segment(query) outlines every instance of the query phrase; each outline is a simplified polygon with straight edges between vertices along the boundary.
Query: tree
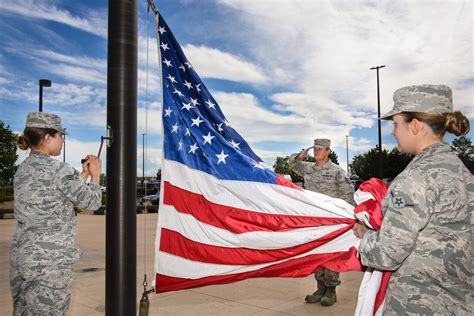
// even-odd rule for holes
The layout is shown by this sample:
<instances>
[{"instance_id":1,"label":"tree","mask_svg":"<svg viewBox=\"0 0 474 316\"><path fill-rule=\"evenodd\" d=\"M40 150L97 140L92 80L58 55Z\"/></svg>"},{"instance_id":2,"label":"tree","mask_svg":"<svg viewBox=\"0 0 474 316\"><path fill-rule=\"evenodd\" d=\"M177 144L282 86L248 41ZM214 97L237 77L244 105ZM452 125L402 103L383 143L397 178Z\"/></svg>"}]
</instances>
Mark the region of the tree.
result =
<instances>
[{"instance_id":1,"label":"tree","mask_svg":"<svg viewBox=\"0 0 474 316\"><path fill-rule=\"evenodd\" d=\"M17 135L11 131L12 130L1 121L0 120L0 184L5 186L12 184L14 175L16 171L17 167L15 163L18 158L16 151Z\"/></svg>"},{"instance_id":2,"label":"tree","mask_svg":"<svg viewBox=\"0 0 474 316\"><path fill-rule=\"evenodd\" d=\"M379 159L381 159L383 167L383 178L394 179L398 174L404 170L413 157L414 156L400 152L396 147L390 151L384 150L383 149L381 154L376 146L375 148L371 149L366 153L354 156L351 162L350 167L353 173L360 177L363 182L373 177L378 177L379 173Z\"/></svg>"},{"instance_id":3,"label":"tree","mask_svg":"<svg viewBox=\"0 0 474 316\"><path fill-rule=\"evenodd\" d=\"M451 145L452 149L458 154L458 156L463 162L472 174L474 174L474 146L473 146L470 138L466 136L461 136L453 141Z\"/></svg>"}]
</instances>

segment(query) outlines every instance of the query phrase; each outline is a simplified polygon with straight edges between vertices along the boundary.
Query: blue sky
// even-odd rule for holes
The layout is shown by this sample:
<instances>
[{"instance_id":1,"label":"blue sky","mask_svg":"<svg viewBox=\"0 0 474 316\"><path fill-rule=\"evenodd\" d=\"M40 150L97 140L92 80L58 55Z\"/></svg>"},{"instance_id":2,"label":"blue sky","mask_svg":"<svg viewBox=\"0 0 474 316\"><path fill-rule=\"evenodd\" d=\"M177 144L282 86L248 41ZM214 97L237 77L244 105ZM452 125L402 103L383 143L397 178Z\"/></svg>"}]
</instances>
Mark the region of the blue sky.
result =
<instances>
[{"instance_id":1,"label":"blue sky","mask_svg":"<svg viewBox=\"0 0 474 316\"><path fill-rule=\"evenodd\" d=\"M249 143L268 165L272 165L276 157L290 154L310 145L315 137L326 137L331 139L341 165L346 168L346 135L349 135L349 158L374 147L377 142L377 106L376 73L368 68L379 65L387 65L380 72L381 109L383 113L391 109L393 91L407 85L428 83L449 85L453 90L454 105L472 120L474 116L473 103L474 82L473 67L473 6L471 1L363 1L281 0L277 1L201 0L155 0L155 4L165 19L193 65L233 126ZM45 111L59 114L70 134L67 139L66 161L79 169L80 159L88 153L97 153L106 122L107 1L91 0L72 1L58 0L1 0L0 6L0 119L17 132L23 131L26 113L38 110L38 79L45 78L53 81L52 87L44 89L43 105ZM153 176L161 163L160 83L156 39L153 28L153 16L146 13L146 0L139 1L139 88L137 144L138 174L142 174L142 133L147 133L146 159L146 173ZM383 147L392 148L396 143L391 134L391 123L383 122ZM148 59L148 100L146 96L147 55ZM20 162L26 154L20 151Z\"/></svg>"}]
</instances>

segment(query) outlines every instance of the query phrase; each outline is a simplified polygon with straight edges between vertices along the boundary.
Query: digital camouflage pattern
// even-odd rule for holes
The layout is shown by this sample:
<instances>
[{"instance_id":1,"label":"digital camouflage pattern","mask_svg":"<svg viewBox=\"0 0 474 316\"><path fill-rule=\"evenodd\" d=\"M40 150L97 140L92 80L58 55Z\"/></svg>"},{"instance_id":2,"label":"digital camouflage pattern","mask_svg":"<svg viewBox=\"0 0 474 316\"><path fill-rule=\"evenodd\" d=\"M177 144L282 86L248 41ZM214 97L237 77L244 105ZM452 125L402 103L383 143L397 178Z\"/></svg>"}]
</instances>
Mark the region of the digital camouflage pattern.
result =
<instances>
[{"instance_id":1,"label":"digital camouflage pattern","mask_svg":"<svg viewBox=\"0 0 474 316\"><path fill-rule=\"evenodd\" d=\"M474 181L473 177L447 143L439 143L430 146L417 155L401 174L397 176L390 186L387 195L381 204L384 217L380 231L366 230L359 247L362 264L376 269L393 271L386 293L384 315L418 314L423 315L465 315L471 313L472 295L472 226L471 222L474 203Z\"/></svg>"},{"instance_id":2,"label":"digital camouflage pattern","mask_svg":"<svg viewBox=\"0 0 474 316\"><path fill-rule=\"evenodd\" d=\"M19 266L11 270L11 284L14 306L14 310L13 315L67 315L69 310L73 272L73 264L66 264L64 265L26 266Z\"/></svg>"},{"instance_id":3,"label":"digital camouflage pattern","mask_svg":"<svg viewBox=\"0 0 474 316\"><path fill-rule=\"evenodd\" d=\"M320 167L311 162L306 162L296 158L300 154L296 153L291 155L289 159L289 167L296 173L304 178L304 183L305 189L324 194L334 198L340 198L353 205L355 204L353 197L354 193L353 189L343 169L329 160L327 163ZM315 273L315 278L329 287L335 287L341 283L338 272L337 272L324 268Z\"/></svg>"},{"instance_id":4,"label":"digital camouflage pattern","mask_svg":"<svg viewBox=\"0 0 474 316\"><path fill-rule=\"evenodd\" d=\"M404 87L395 91L393 97L394 105L392 110L380 117L380 119L391 119L393 116L402 112L429 112L448 113L453 111L452 96L452 91L448 86L442 85L434 85L427 84L423 85L417 85Z\"/></svg>"},{"instance_id":5,"label":"digital camouflage pattern","mask_svg":"<svg viewBox=\"0 0 474 316\"><path fill-rule=\"evenodd\" d=\"M316 139L314 139L314 143L313 147L328 148L330 147L330 139L320 138Z\"/></svg>"},{"instance_id":6,"label":"digital camouflage pattern","mask_svg":"<svg viewBox=\"0 0 474 316\"><path fill-rule=\"evenodd\" d=\"M69 134L61 126L61 120L59 116L54 114L43 112L30 112L27 116L26 127L45 128L53 129L63 134Z\"/></svg>"},{"instance_id":7,"label":"digital camouflage pattern","mask_svg":"<svg viewBox=\"0 0 474 316\"><path fill-rule=\"evenodd\" d=\"M14 310L14 315L21 314L22 309L28 311L27 315L35 314L35 307L41 306L42 310L49 307L52 315L62 314L63 310L58 312L56 302L61 302L57 297L63 295L66 299L70 294L70 288L72 273L72 264L79 259L81 254L75 243L76 229L76 220L74 207L95 210L101 206L101 193L100 186L94 183L84 184L78 171L68 165L37 152L32 151L29 156L19 167L14 179L15 217L17 224L11 246L11 287L15 305ZM22 305L26 302L27 306Z\"/></svg>"},{"instance_id":8,"label":"digital camouflage pattern","mask_svg":"<svg viewBox=\"0 0 474 316\"><path fill-rule=\"evenodd\" d=\"M353 197L354 192L349 180L344 170L339 166L329 160L326 164L320 167L311 162L306 162L296 158L300 154L296 153L291 155L289 158L289 167L296 173L304 178L305 189L324 194L334 198L339 198L344 200L354 206L355 204Z\"/></svg>"}]
</instances>

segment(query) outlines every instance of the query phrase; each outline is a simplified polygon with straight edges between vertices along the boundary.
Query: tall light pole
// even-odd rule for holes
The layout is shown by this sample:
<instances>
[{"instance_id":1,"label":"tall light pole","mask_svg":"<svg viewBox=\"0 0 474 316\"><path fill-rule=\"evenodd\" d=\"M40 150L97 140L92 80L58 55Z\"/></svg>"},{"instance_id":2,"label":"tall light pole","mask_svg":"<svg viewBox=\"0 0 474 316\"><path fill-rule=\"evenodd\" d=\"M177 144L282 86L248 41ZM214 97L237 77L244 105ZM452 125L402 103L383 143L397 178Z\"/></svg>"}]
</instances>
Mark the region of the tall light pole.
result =
<instances>
[{"instance_id":1,"label":"tall light pole","mask_svg":"<svg viewBox=\"0 0 474 316\"><path fill-rule=\"evenodd\" d=\"M145 135L147 134L143 133L142 134L142 170L142 186L144 191L143 192L144 197L146 194L145 183L144 185L145 177Z\"/></svg>"},{"instance_id":2,"label":"tall light pole","mask_svg":"<svg viewBox=\"0 0 474 316\"><path fill-rule=\"evenodd\" d=\"M347 170L347 175L350 176L349 171L349 158L348 143L348 135L344 136L346 137L346 154Z\"/></svg>"},{"instance_id":3,"label":"tall light pole","mask_svg":"<svg viewBox=\"0 0 474 316\"><path fill-rule=\"evenodd\" d=\"M65 164L66 150L66 134L64 134L63 137L63 161ZM63 129L66 130L66 128Z\"/></svg>"},{"instance_id":4,"label":"tall light pole","mask_svg":"<svg viewBox=\"0 0 474 316\"><path fill-rule=\"evenodd\" d=\"M50 80L44 79L40 79L39 82L39 112L42 112L43 108L43 87L51 87L52 83Z\"/></svg>"},{"instance_id":5,"label":"tall light pole","mask_svg":"<svg viewBox=\"0 0 474 316\"><path fill-rule=\"evenodd\" d=\"M382 178L382 162L381 158L382 150L382 146L381 125L381 120L378 119L381 115L380 108L380 98L379 77L379 69L385 67L385 65L380 65L382 66L375 66L369 69L372 70L376 70L377 76L377 104L378 114L377 119L378 125L378 143L379 157L378 161L379 167L379 178Z\"/></svg>"}]
</instances>

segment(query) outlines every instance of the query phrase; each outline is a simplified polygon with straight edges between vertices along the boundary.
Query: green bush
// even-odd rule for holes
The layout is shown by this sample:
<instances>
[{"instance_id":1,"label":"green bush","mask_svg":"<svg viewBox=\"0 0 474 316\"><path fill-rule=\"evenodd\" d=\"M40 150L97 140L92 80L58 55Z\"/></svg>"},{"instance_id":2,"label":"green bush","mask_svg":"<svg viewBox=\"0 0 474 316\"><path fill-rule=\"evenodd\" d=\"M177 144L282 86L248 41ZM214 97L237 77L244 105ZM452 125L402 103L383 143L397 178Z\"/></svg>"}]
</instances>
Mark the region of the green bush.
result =
<instances>
[{"instance_id":1,"label":"green bush","mask_svg":"<svg viewBox=\"0 0 474 316\"><path fill-rule=\"evenodd\" d=\"M3 202L8 201L10 201L14 200L14 194L11 192L1 192L0 190L0 203Z\"/></svg>"}]
</instances>

